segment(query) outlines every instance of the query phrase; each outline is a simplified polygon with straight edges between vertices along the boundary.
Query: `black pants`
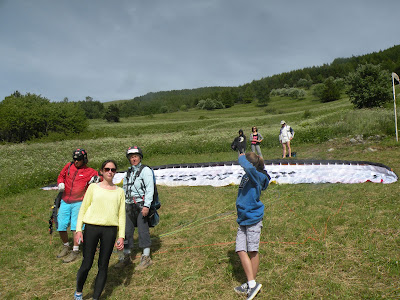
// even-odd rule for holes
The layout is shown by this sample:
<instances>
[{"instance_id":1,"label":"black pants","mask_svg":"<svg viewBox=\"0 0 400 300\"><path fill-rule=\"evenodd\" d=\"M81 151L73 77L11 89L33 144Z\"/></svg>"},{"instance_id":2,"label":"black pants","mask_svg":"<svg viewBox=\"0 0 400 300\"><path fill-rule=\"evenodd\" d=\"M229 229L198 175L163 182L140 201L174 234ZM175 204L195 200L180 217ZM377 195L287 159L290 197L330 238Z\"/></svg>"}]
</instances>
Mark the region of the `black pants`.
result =
<instances>
[{"instance_id":1,"label":"black pants","mask_svg":"<svg viewBox=\"0 0 400 300\"><path fill-rule=\"evenodd\" d=\"M143 207L143 203L142 202L135 204L126 204L126 221L125 236L124 247L127 249L133 249L134 243L133 237L136 226L138 228L139 242L139 247L143 249L143 248L147 248L151 246L151 242L148 221L148 217L143 217L141 211Z\"/></svg>"},{"instance_id":2,"label":"black pants","mask_svg":"<svg viewBox=\"0 0 400 300\"><path fill-rule=\"evenodd\" d=\"M83 236L83 260L80 268L77 274L77 286L76 291L81 293L86 280L93 263L94 258L98 243L100 240L100 249L98 263L98 271L95 282L93 297L98 300L103 290L106 282L109 262L117 235L117 226L102 226L86 224Z\"/></svg>"}]
</instances>

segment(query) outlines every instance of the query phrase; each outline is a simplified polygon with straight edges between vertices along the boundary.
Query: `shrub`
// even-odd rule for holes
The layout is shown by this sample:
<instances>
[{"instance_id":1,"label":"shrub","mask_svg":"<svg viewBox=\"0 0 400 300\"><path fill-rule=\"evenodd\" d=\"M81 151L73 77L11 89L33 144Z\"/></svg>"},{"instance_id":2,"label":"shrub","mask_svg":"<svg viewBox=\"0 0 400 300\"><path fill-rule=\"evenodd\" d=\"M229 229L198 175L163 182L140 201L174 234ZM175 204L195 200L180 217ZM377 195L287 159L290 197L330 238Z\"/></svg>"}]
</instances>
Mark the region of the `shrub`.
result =
<instances>
[{"instance_id":1,"label":"shrub","mask_svg":"<svg viewBox=\"0 0 400 300\"><path fill-rule=\"evenodd\" d=\"M314 96L319 99L321 99L322 98L323 90L325 86L323 83L317 83L319 84L315 84L312 90L312 92L313 96Z\"/></svg>"},{"instance_id":2,"label":"shrub","mask_svg":"<svg viewBox=\"0 0 400 300\"><path fill-rule=\"evenodd\" d=\"M323 102L329 102L334 101L340 99L340 90L338 84L337 86L333 77L328 77L324 82L323 87L321 93L320 100Z\"/></svg>"},{"instance_id":3,"label":"shrub","mask_svg":"<svg viewBox=\"0 0 400 300\"><path fill-rule=\"evenodd\" d=\"M299 87L303 87L307 89L309 89L310 88L312 84L312 80L310 79L308 80L304 78L302 78L298 80L297 85Z\"/></svg>"},{"instance_id":4,"label":"shrub","mask_svg":"<svg viewBox=\"0 0 400 300\"><path fill-rule=\"evenodd\" d=\"M389 72L382 70L380 65L366 64L364 65L359 65L355 72L349 74L346 79L349 86L347 93L355 108L367 108L378 107L391 99L390 88L390 76Z\"/></svg>"},{"instance_id":5,"label":"shrub","mask_svg":"<svg viewBox=\"0 0 400 300\"><path fill-rule=\"evenodd\" d=\"M88 101L79 101L78 103L80 107L84 110L85 114L88 119L99 119L103 118L105 110L104 104L99 101L92 101L90 97L86 97ZM66 101L64 97L64 102L68 102L68 98Z\"/></svg>"},{"instance_id":6,"label":"shrub","mask_svg":"<svg viewBox=\"0 0 400 300\"><path fill-rule=\"evenodd\" d=\"M108 108L106 114L105 112L104 119L105 119L109 122L119 122L120 115L120 111L117 105L115 104L111 104Z\"/></svg>"},{"instance_id":7,"label":"shrub","mask_svg":"<svg viewBox=\"0 0 400 300\"><path fill-rule=\"evenodd\" d=\"M160 109L160 113L164 113L162 114L167 113L168 113L169 110L167 106L161 106Z\"/></svg>"},{"instance_id":8,"label":"shrub","mask_svg":"<svg viewBox=\"0 0 400 300\"><path fill-rule=\"evenodd\" d=\"M219 101L212 99L208 98L205 100L200 100L197 105L197 108L202 109L208 110L221 109L225 108L224 104L220 101Z\"/></svg>"},{"instance_id":9,"label":"shrub","mask_svg":"<svg viewBox=\"0 0 400 300\"><path fill-rule=\"evenodd\" d=\"M52 132L61 133L67 135L71 133L79 133L85 130L88 125L86 117L83 111L78 104L65 102L57 103L52 103L47 99L38 95L28 93L25 95L15 94L5 98L0 104L0 140L8 142L22 142L45 136Z\"/></svg>"},{"instance_id":10,"label":"shrub","mask_svg":"<svg viewBox=\"0 0 400 300\"><path fill-rule=\"evenodd\" d=\"M292 88L288 90L288 95L293 99L304 99L306 96L306 92L302 89L294 88Z\"/></svg>"}]
</instances>

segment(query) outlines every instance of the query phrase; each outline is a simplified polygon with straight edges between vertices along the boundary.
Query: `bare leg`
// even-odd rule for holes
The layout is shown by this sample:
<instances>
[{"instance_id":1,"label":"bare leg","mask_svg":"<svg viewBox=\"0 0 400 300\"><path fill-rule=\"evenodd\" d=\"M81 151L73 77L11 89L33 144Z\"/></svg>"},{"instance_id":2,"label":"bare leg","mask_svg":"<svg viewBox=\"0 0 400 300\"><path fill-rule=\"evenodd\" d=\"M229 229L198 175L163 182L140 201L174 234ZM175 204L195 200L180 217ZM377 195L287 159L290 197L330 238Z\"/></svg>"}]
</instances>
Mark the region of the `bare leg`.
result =
<instances>
[{"instance_id":1,"label":"bare leg","mask_svg":"<svg viewBox=\"0 0 400 300\"><path fill-rule=\"evenodd\" d=\"M287 142L288 150L289 157L291 157L291 152L290 141Z\"/></svg>"},{"instance_id":2,"label":"bare leg","mask_svg":"<svg viewBox=\"0 0 400 300\"><path fill-rule=\"evenodd\" d=\"M59 234L61 239L64 244L66 244L68 241L68 236L67 231L59 231Z\"/></svg>"},{"instance_id":3,"label":"bare leg","mask_svg":"<svg viewBox=\"0 0 400 300\"><path fill-rule=\"evenodd\" d=\"M252 266L253 276L255 280L258 271L259 265L259 261L260 261L259 257L259 253L257 252L249 252L248 254L250 258Z\"/></svg>"},{"instance_id":4,"label":"bare leg","mask_svg":"<svg viewBox=\"0 0 400 300\"><path fill-rule=\"evenodd\" d=\"M247 281L255 280L255 276L254 274L252 262L247 252L243 251L239 251L236 253L238 253L241 263L247 278Z\"/></svg>"},{"instance_id":5,"label":"bare leg","mask_svg":"<svg viewBox=\"0 0 400 300\"><path fill-rule=\"evenodd\" d=\"M282 143L283 151L283 158L287 157L286 156L286 144L284 143Z\"/></svg>"},{"instance_id":6,"label":"bare leg","mask_svg":"<svg viewBox=\"0 0 400 300\"><path fill-rule=\"evenodd\" d=\"M75 237L76 233L76 231L73 231L73 242L74 246L78 246L79 245L76 241Z\"/></svg>"}]
</instances>

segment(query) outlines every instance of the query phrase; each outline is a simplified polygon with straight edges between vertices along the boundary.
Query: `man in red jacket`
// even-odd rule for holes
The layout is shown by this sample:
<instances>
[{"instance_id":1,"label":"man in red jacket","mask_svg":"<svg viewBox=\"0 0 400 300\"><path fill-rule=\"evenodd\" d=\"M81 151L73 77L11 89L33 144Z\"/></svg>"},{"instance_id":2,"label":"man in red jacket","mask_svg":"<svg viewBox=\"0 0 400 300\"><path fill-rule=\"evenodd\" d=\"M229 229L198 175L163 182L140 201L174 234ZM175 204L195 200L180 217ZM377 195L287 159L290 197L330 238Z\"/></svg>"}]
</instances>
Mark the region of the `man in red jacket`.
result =
<instances>
[{"instance_id":1,"label":"man in red jacket","mask_svg":"<svg viewBox=\"0 0 400 300\"><path fill-rule=\"evenodd\" d=\"M79 255L79 244L75 241L71 252L68 237L67 228L69 227L75 236L75 232L77 219L84 195L90 183L98 181L99 179L97 171L87 166L88 161L87 152L83 149L77 149L72 153L73 161L66 164L60 173L57 180L58 186L58 190L63 193L62 198L57 217L58 225L57 230L63 243L63 247L61 251L57 256L59 259L64 257L63 262L68 263L77 259Z\"/></svg>"}]
</instances>

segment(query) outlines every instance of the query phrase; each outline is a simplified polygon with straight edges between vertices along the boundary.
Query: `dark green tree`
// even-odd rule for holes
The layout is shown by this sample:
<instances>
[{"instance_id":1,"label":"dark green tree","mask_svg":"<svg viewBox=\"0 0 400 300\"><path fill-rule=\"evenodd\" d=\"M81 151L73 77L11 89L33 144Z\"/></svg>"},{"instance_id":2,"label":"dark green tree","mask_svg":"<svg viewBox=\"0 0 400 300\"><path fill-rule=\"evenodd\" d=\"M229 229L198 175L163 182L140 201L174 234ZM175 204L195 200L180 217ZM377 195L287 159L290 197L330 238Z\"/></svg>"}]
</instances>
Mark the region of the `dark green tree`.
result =
<instances>
[{"instance_id":1,"label":"dark green tree","mask_svg":"<svg viewBox=\"0 0 400 300\"><path fill-rule=\"evenodd\" d=\"M254 95L255 97L258 101L258 105L261 106L266 106L268 103L270 99L270 95L271 89L268 88L268 86L264 80L261 80L257 81L253 81L251 84L252 90L254 91Z\"/></svg>"},{"instance_id":2,"label":"dark green tree","mask_svg":"<svg viewBox=\"0 0 400 300\"><path fill-rule=\"evenodd\" d=\"M234 106L234 102L235 102L234 96L231 92L230 90L226 90L222 91L219 97L219 98L222 103L226 108Z\"/></svg>"},{"instance_id":3,"label":"dark green tree","mask_svg":"<svg viewBox=\"0 0 400 300\"><path fill-rule=\"evenodd\" d=\"M120 115L120 111L117 105L115 104L110 104L104 116L104 120L105 119L109 122L119 122Z\"/></svg>"},{"instance_id":4,"label":"dark green tree","mask_svg":"<svg viewBox=\"0 0 400 300\"><path fill-rule=\"evenodd\" d=\"M79 101L78 103L80 107L81 107L85 114L88 119L102 119L104 115L105 109L104 104L99 101L87 100L85 101Z\"/></svg>"},{"instance_id":5,"label":"dark green tree","mask_svg":"<svg viewBox=\"0 0 400 300\"><path fill-rule=\"evenodd\" d=\"M340 89L339 85L335 83L335 81L333 77L328 77L324 82L323 87L321 93L321 99L320 97L321 102L329 102L334 101L340 99Z\"/></svg>"},{"instance_id":6,"label":"dark green tree","mask_svg":"<svg viewBox=\"0 0 400 300\"><path fill-rule=\"evenodd\" d=\"M84 114L75 103L52 103L47 99L39 95L27 93L26 95L19 95L16 97L13 95L6 97L0 104L0 140L10 142L22 142L46 136L53 132L60 133L67 135L73 133L79 133L87 128L87 122Z\"/></svg>"},{"instance_id":7,"label":"dark green tree","mask_svg":"<svg viewBox=\"0 0 400 300\"><path fill-rule=\"evenodd\" d=\"M349 87L346 93L347 93L351 101L356 108L367 108L378 107L391 100L390 88L391 86L391 78L389 72L381 69L380 65L366 64L359 65L355 72L350 73L347 77L346 80Z\"/></svg>"},{"instance_id":8,"label":"dark green tree","mask_svg":"<svg viewBox=\"0 0 400 300\"><path fill-rule=\"evenodd\" d=\"M245 104L251 103L254 99L254 92L253 88L249 85L247 85L244 89L242 93L242 99L243 103L247 103Z\"/></svg>"},{"instance_id":9,"label":"dark green tree","mask_svg":"<svg viewBox=\"0 0 400 300\"><path fill-rule=\"evenodd\" d=\"M164 105L165 106L161 106L160 109L160 113L164 113L162 114L167 113L169 112L168 106Z\"/></svg>"},{"instance_id":10,"label":"dark green tree","mask_svg":"<svg viewBox=\"0 0 400 300\"><path fill-rule=\"evenodd\" d=\"M315 84L312 88L312 95L319 99L319 100L322 99L322 94L325 87L326 86L322 83L319 83Z\"/></svg>"}]
</instances>

